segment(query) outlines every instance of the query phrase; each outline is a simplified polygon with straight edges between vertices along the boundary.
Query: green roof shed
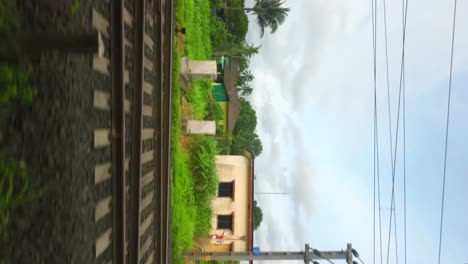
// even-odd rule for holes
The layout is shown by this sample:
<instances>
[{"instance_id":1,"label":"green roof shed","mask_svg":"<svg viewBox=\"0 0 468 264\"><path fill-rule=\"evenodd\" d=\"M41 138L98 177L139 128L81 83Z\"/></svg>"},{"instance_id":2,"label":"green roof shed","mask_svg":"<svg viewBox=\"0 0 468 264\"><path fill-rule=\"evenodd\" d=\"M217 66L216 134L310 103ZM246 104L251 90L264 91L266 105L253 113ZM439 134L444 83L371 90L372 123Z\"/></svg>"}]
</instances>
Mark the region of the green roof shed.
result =
<instances>
[{"instance_id":1,"label":"green roof shed","mask_svg":"<svg viewBox=\"0 0 468 264\"><path fill-rule=\"evenodd\" d=\"M225 89L224 84L218 83L216 83L212 85L213 93L214 100L217 102L228 102L229 100Z\"/></svg>"}]
</instances>

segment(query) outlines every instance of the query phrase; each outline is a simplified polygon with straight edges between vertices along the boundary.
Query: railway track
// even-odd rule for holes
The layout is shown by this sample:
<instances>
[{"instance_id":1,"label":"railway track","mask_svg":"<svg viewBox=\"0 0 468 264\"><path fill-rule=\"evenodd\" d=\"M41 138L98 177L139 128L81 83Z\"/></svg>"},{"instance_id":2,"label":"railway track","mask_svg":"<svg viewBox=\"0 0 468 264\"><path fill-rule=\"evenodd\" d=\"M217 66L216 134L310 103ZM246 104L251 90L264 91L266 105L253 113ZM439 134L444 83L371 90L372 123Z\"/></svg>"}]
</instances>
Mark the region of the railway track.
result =
<instances>
[{"instance_id":1,"label":"railway track","mask_svg":"<svg viewBox=\"0 0 468 264\"><path fill-rule=\"evenodd\" d=\"M100 161L95 165L94 178L96 192L95 221L96 228L95 249L96 263L170 263L172 259L170 249L170 151L172 64L173 14L174 5L172 0L125 0L121 1L99 1L92 11L91 23L102 35L105 48L104 57L92 57L92 66L98 74L102 76L104 87L98 87L94 90L93 103L96 114L102 125L94 130L94 151L99 152Z\"/></svg>"}]
</instances>

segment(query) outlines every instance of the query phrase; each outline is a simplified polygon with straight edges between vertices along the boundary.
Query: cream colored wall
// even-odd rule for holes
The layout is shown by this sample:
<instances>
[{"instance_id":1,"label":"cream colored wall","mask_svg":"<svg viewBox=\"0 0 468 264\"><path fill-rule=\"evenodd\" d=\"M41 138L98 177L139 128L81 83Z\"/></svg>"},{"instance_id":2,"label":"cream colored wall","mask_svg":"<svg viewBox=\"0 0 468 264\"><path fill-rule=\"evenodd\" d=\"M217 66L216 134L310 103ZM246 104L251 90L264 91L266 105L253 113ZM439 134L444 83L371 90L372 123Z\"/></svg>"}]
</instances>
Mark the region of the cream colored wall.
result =
<instances>
[{"instance_id":1,"label":"cream colored wall","mask_svg":"<svg viewBox=\"0 0 468 264\"><path fill-rule=\"evenodd\" d=\"M228 215L234 212L234 232L232 235L233 238L240 238L243 236L247 236L249 224L248 220L249 210L249 187L250 181L249 177L250 169L250 161L246 156L218 155L216 159L217 172L220 182L228 182L235 181L235 187L234 202L231 198L225 197L217 197L212 200L211 204L213 211L213 217L211 223L212 227L211 234L224 235L226 231L230 232L230 230L220 230L216 229L217 225L217 215ZM247 241L238 240L234 240L234 251L243 251L247 250ZM231 243L227 239L224 243ZM212 244L217 241L212 240Z\"/></svg>"}]
</instances>

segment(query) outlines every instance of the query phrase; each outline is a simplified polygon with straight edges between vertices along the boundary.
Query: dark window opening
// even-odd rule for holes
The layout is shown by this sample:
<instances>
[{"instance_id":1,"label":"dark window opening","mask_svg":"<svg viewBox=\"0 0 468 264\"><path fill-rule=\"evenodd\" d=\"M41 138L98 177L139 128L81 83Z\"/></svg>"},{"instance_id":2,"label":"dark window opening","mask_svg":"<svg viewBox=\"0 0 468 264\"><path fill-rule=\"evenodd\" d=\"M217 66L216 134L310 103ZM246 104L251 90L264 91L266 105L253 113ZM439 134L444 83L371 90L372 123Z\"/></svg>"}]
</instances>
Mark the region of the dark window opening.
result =
<instances>
[{"instance_id":1,"label":"dark window opening","mask_svg":"<svg viewBox=\"0 0 468 264\"><path fill-rule=\"evenodd\" d=\"M232 182L222 182L220 183L219 184L218 193L218 197L229 197L233 198L234 196L234 183Z\"/></svg>"},{"instance_id":2,"label":"dark window opening","mask_svg":"<svg viewBox=\"0 0 468 264\"><path fill-rule=\"evenodd\" d=\"M227 229L231 230L233 229L232 226L233 219L232 214L230 215L218 215L218 220L217 229Z\"/></svg>"}]
</instances>

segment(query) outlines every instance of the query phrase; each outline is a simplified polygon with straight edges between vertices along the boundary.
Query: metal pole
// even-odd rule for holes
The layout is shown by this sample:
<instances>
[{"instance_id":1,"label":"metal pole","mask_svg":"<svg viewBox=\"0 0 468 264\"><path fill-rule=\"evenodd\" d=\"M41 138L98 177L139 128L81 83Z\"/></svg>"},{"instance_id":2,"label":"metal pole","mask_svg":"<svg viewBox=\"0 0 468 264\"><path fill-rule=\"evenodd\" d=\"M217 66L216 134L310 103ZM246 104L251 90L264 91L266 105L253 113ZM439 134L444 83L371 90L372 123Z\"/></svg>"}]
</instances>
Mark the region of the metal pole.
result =
<instances>
[{"instance_id":1,"label":"metal pole","mask_svg":"<svg viewBox=\"0 0 468 264\"><path fill-rule=\"evenodd\" d=\"M271 195L286 195L290 193L278 192L265 192L263 193L253 193L256 195L266 195L264 194Z\"/></svg>"},{"instance_id":2,"label":"metal pole","mask_svg":"<svg viewBox=\"0 0 468 264\"><path fill-rule=\"evenodd\" d=\"M346 250L347 258L347 263L349 264L353 264L353 260L352 247L351 243L348 243L347 246L347 252Z\"/></svg>"},{"instance_id":3,"label":"metal pole","mask_svg":"<svg viewBox=\"0 0 468 264\"><path fill-rule=\"evenodd\" d=\"M329 259L342 260L348 260L348 252L343 250L339 251L320 251L320 255L315 254L311 252L308 244L306 244L305 251L282 251L260 252L254 255L253 252L186 252L181 255L187 260L212 260L229 261L236 260L240 261L261 260L303 260L306 264L314 260L325 260ZM347 251L352 254L350 250Z\"/></svg>"}]
</instances>

